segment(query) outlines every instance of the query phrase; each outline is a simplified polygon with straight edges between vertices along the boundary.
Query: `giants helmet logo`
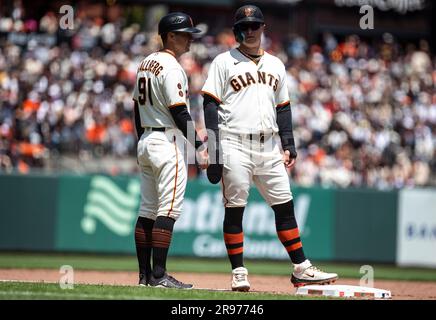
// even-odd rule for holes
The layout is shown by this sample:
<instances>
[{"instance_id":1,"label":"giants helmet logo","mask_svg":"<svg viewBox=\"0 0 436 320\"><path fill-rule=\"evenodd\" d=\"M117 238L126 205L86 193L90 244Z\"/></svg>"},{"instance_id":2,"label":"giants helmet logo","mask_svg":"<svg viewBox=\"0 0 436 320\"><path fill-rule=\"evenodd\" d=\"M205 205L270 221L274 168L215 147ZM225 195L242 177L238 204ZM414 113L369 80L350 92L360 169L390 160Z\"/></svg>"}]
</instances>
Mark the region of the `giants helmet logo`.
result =
<instances>
[{"instance_id":1,"label":"giants helmet logo","mask_svg":"<svg viewBox=\"0 0 436 320\"><path fill-rule=\"evenodd\" d=\"M244 9L244 13L246 17L252 16L254 12L254 9L250 7Z\"/></svg>"}]
</instances>

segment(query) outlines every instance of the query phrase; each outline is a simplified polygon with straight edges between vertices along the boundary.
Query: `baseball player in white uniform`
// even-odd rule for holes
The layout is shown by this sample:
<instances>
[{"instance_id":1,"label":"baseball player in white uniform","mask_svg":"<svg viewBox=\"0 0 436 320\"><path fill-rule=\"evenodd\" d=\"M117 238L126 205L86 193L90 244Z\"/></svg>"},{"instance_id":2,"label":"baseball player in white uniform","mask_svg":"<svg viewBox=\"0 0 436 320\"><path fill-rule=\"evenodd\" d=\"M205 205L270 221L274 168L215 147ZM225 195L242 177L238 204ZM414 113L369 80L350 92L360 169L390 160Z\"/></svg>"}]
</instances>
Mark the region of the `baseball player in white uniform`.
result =
<instances>
[{"instance_id":1,"label":"baseball player in white uniform","mask_svg":"<svg viewBox=\"0 0 436 320\"><path fill-rule=\"evenodd\" d=\"M193 26L192 19L184 13L176 12L164 16L159 23L159 33L165 46L161 51L150 54L139 64L133 97L135 104L135 123L138 136L137 157L141 173L141 203L135 231L135 241L139 266L139 284L160 287L187 289L192 288L192 284L185 284L175 279L166 272L166 261L174 224L181 212L187 179L187 172L182 151L188 132L196 132L189 113L188 84L187 76L177 60L178 57L189 50L193 34L201 31ZM207 152L201 141L197 140L195 146L198 152L200 167L207 168ZM153 263L151 268L151 258Z\"/></svg>"},{"instance_id":2,"label":"baseball player in white uniform","mask_svg":"<svg viewBox=\"0 0 436 320\"><path fill-rule=\"evenodd\" d=\"M277 234L287 251L294 266L291 281L295 286L330 283L338 278L337 274L324 272L313 266L305 256L294 212L293 198L286 169L294 166L297 155L292 130L292 116L286 82L286 68L280 60L260 48L262 34L265 27L263 14L257 6L245 5L237 10L235 15L234 34L240 46L217 56L210 65L207 79L203 87L205 123L210 136L208 140L210 156L212 160L212 150L216 147L223 162L208 165L208 178L213 183L221 182L225 212L223 227L225 244L232 267L232 290L247 291L251 288L247 277L248 273L243 263L243 240L242 219L248 196L251 183L255 184L262 196L274 211ZM280 147L284 150L282 155Z\"/></svg>"}]
</instances>

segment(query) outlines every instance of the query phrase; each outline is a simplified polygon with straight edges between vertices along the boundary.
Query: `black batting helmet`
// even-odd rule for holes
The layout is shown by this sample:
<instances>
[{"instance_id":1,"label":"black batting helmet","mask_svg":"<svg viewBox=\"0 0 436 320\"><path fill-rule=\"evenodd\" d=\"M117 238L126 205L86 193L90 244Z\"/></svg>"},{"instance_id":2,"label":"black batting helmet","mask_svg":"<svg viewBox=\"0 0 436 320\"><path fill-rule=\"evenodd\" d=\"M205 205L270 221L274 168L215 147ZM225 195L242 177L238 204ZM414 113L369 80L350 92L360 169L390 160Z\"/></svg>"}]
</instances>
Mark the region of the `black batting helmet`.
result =
<instances>
[{"instance_id":1,"label":"black batting helmet","mask_svg":"<svg viewBox=\"0 0 436 320\"><path fill-rule=\"evenodd\" d=\"M164 34L170 32L181 32L196 33L200 33L202 30L195 28L192 20L190 16L184 13L180 12L173 12L175 13L170 13L161 18L158 27L158 35Z\"/></svg>"},{"instance_id":2,"label":"black batting helmet","mask_svg":"<svg viewBox=\"0 0 436 320\"><path fill-rule=\"evenodd\" d=\"M264 23L264 17L261 11L257 6L251 5L244 5L237 10L235 14L234 21L234 26L241 23L248 22L255 22Z\"/></svg>"}]
</instances>

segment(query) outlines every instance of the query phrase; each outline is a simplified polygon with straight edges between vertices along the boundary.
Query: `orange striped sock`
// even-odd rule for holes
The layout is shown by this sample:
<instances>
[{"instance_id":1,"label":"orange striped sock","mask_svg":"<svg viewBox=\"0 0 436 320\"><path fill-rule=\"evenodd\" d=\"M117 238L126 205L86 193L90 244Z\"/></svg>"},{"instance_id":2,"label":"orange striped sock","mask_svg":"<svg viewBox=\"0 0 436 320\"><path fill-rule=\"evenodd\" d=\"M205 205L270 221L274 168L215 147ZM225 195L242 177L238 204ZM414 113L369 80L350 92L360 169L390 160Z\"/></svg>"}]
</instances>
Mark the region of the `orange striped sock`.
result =
<instances>
[{"instance_id":1,"label":"orange striped sock","mask_svg":"<svg viewBox=\"0 0 436 320\"><path fill-rule=\"evenodd\" d=\"M137 223L135 229L135 240L136 250L140 274L147 275L151 273L151 263L152 241L152 230L154 221L150 219L142 217L138 217Z\"/></svg>"},{"instance_id":2,"label":"orange striped sock","mask_svg":"<svg viewBox=\"0 0 436 320\"><path fill-rule=\"evenodd\" d=\"M304 253L302 244L300 238L297 222L295 218L294 206L293 199L287 202L282 204L272 206L273 211L274 210L276 226L277 233L279 238L289 255L291 260L294 264L298 264L306 260Z\"/></svg>"},{"instance_id":3,"label":"orange striped sock","mask_svg":"<svg viewBox=\"0 0 436 320\"><path fill-rule=\"evenodd\" d=\"M300 261L304 261L305 257L304 256L303 248L299 233L298 227L292 229L278 230L277 231L278 236L293 262Z\"/></svg>"},{"instance_id":4,"label":"orange striped sock","mask_svg":"<svg viewBox=\"0 0 436 320\"><path fill-rule=\"evenodd\" d=\"M243 266L243 232L242 232L234 234L230 233L224 233L224 239L227 250L228 256L232 265L232 269Z\"/></svg>"},{"instance_id":5,"label":"orange striped sock","mask_svg":"<svg viewBox=\"0 0 436 320\"><path fill-rule=\"evenodd\" d=\"M172 239L172 233L175 220L169 217L159 216L156 220L153 227L152 232L152 242L153 270L153 274L155 278L159 278L163 276L165 272L166 268L166 264L169 247Z\"/></svg>"}]
</instances>

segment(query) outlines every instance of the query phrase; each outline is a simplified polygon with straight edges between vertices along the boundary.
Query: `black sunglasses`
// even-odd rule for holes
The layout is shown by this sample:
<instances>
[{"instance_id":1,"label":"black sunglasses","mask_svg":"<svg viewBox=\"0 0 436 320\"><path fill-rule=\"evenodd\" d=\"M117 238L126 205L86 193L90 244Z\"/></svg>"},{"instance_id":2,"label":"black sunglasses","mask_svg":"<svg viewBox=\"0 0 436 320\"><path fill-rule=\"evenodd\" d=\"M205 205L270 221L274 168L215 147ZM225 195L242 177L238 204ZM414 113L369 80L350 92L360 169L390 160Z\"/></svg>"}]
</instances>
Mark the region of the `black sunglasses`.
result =
<instances>
[{"instance_id":1,"label":"black sunglasses","mask_svg":"<svg viewBox=\"0 0 436 320\"><path fill-rule=\"evenodd\" d=\"M250 30L255 31L259 29L262 25L262 23L257 22L255 23L243 23L239 25L239 29L242 31L248 31L248 29L252 29Z\"/></svg>"}]
</instances>

